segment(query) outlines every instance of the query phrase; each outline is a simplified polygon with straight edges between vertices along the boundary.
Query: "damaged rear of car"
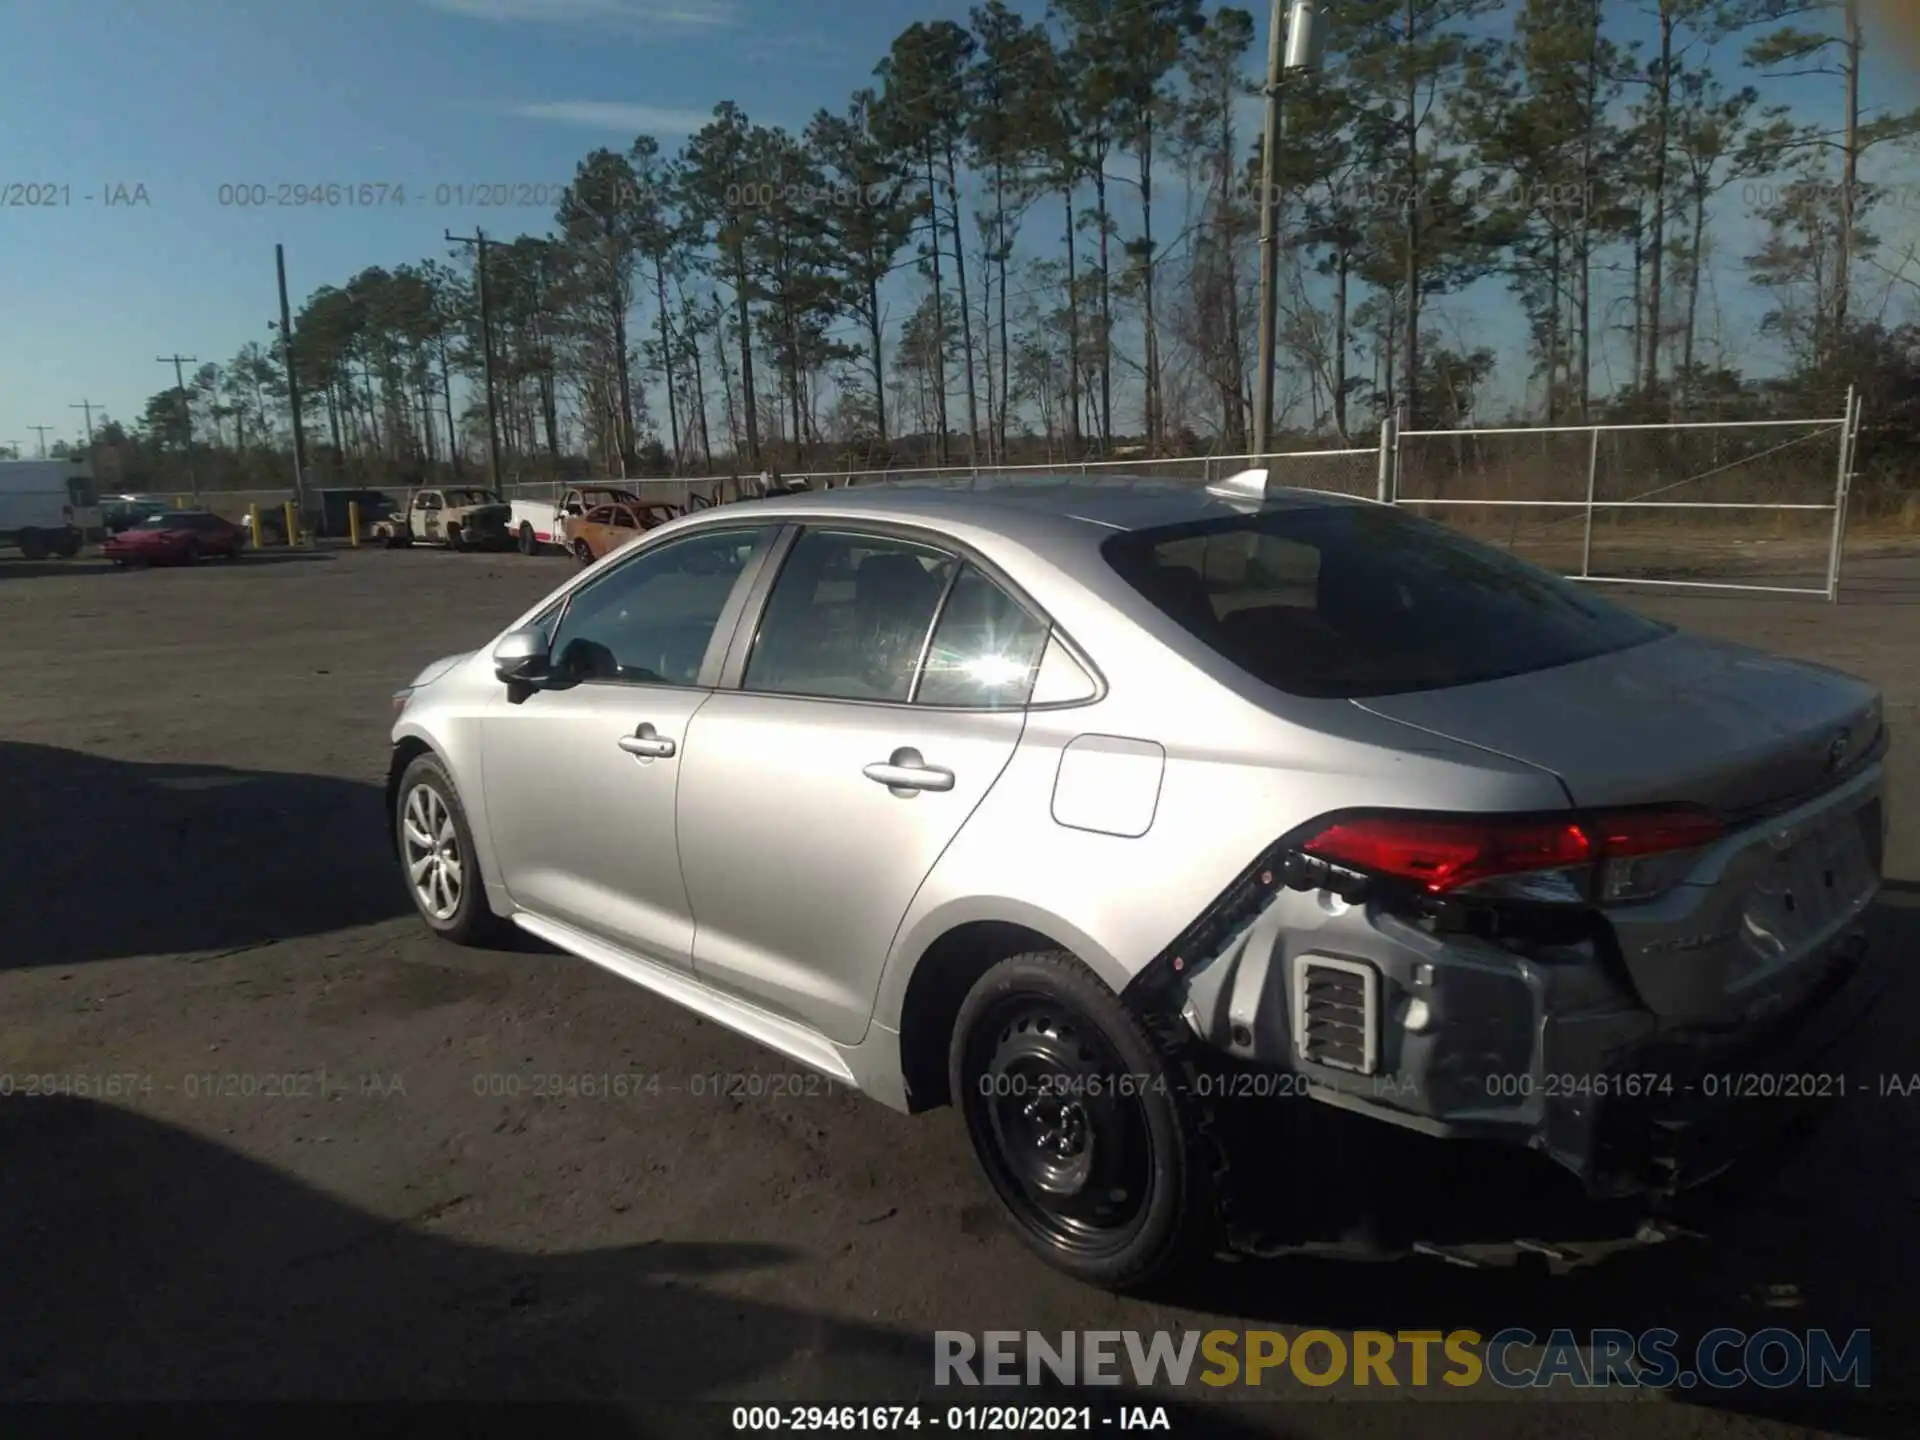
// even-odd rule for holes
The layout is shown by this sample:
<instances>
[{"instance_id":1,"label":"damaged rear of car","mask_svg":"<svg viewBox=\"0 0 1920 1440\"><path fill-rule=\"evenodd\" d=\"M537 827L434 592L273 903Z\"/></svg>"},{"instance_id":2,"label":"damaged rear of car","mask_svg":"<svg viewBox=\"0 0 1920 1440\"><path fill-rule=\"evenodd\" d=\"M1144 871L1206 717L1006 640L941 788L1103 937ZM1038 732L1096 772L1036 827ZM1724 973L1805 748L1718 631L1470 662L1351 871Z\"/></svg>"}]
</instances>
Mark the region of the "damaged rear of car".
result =
<instances>
[{"instance_id":1,"label":"damaged rear of car","mask_svg":"<svg viewBox=\"0 0 1920 1440\"><path fill-rule=\"evenodd\" d=\"M1334 775L1354 763L1350 748L1400 749L1393 796L1310 808L1132 982L1135 1003L1180 1014L1189 1029L1234 1062L1293 1071L1311 1082L1301 1094L1430 1135L1504 1141L1545 1152L1600 1197L1669 1194L1715 1175L1794 1112L1844 1093L1843 1047L1878 993L1860 923L1878 888L1887 825L1881 760L1888 742L1877 691L1839 673L1681 634L1427 523L1376 507L1327 505L1113 537L1103 548L1114 569L1210 652L1276 694L1275 715L1317 716L1316 768ZM1482 796L1423 785L1422 764L1441 754L1486 765ZM1536 800L1513 806L1515 769L1537 776ZM1304 773L1301 796L1330 794Z\"/></svg>"}]
</instances>

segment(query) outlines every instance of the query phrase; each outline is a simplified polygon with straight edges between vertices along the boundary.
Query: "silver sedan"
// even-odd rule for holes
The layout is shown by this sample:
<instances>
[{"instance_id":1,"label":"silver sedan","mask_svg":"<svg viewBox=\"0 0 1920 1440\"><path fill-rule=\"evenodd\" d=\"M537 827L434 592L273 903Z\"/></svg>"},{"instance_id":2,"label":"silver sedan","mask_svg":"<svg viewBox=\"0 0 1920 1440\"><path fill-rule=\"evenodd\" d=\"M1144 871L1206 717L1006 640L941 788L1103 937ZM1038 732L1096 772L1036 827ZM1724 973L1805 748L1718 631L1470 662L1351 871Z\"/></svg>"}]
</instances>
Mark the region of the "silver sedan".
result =
<instances>
[{"instance_id":1,"label":"silver sedan","mask_svg":"<svg viewBox=\"0 0 1920 1440\"><path fill-rule=\"evenodd\" d=\"M1732 1092L1732 1075L1813 1074L1854 1029L1881 980L1861 937L1886 838L1881 697L1848 675L1682 634L1392 506L1295 491L1252 500L1170 482L982 481L773 496L668 522L582 572L476 652L433 663L395 697L388 814L405 881L429 927L463 944L514 925L902 1111L958 1104L986 1183L1026 1242L1069 1273L1116 1288L1159 1278L1210 1246L1239 1243L1219 1110L1234 1095L1259 1097L1262 1144L1313 1169L1297 1120L1330 1106L1408 1131L1540 1150L1598 1195L1663 1196L1725 1169L1786 1114Z\"/></svg>"}]
</instances>

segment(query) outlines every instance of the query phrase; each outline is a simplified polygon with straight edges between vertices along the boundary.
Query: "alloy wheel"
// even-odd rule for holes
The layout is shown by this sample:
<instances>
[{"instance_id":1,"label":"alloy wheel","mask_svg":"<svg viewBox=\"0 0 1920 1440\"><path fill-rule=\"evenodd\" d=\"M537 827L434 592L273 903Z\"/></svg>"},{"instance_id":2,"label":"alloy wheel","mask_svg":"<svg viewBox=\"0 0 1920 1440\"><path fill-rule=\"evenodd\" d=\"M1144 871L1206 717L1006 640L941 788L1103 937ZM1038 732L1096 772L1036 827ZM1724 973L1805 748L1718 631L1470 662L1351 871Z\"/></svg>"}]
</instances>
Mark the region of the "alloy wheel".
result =
<instances>
[{"instance_id":1,"label":"alloy wheel","mask_svg":"<svg viewBox=\"0 0 1920 1440\"><path fill-rule=\"evenodd\" d=\"M408 876L417 903L431 919L446 922L458 911L463 892L464 870L457 829L450 809L436 787L424 783L414 786L407 796L402 825Z\"/></svg>"}]
</instances>

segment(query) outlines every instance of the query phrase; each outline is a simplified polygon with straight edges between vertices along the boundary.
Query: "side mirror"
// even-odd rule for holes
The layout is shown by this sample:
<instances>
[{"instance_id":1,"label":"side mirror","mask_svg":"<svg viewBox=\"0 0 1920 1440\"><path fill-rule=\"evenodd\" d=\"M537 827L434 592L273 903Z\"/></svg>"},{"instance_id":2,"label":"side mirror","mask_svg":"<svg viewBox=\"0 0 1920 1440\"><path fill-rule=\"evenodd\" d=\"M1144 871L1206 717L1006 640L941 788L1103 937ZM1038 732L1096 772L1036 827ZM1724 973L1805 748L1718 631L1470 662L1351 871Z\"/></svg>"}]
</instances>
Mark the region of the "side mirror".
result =
<instances>
[{"instance_id":1,"label":"side mirror","mask_svg":"<svg viewBox=\"0 0 1920 1440\"><path fill-rule=\"evenodd\" d=\"M545 633L537 628L530 627L511 632L502 638L494 649L492 656L497 678L507 684L537 683L550 675L550 642Z\"/></svg>"}]
</instances>

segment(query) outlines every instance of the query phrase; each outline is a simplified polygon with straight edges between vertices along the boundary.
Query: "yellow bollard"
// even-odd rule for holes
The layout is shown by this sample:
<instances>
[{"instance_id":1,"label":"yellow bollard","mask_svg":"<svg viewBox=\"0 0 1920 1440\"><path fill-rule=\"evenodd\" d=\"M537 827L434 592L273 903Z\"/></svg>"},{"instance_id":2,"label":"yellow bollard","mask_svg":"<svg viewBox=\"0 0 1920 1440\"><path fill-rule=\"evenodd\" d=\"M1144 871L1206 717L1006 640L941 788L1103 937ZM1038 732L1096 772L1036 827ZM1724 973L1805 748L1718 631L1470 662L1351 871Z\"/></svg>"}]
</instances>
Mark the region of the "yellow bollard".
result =
<instances>
[{"instance_id":1,"label":"yellow bollard","mask_svg":"<svg viewBox=\"0 0 1920 1440\"><path fill-rule=\"evenodd\" d=\"M296 507L293 501L286 501L283 506L286 527L287 543L290 547L298 543L297 520Z\"/></svg>"},{"instance_id":2,"label":"yellow bollard","mask_svg":"<svg viewBox=\"0 0 1920 1440\"><path fill-rule=\"evenodd\" d=\"M360 506L358 501L351 501L348 508L350 546L358 549L360 542Z\"/></svg>"},{"instance_id":3,"label":"yellow bollard","mask_svg":"<svg viewBox=\"0 0 1920 1440\"><path fill-rule=\"evenodd\" d=\"M184 510L187 508L183 497L176 496L174 499L174 508L177 510Z\"/></svg>"},{"instance_id":4,"label":"yellow bollard","mask_svg":"<svg viewBox=\"0 0 1920 1440\"><path fill-rule=\"evenodd\" d=\"M263 543L261 525L260 506L255 503L249 505L249 530L250 542L254 548L260 548Z\"/></svg>"}]
</instances>

